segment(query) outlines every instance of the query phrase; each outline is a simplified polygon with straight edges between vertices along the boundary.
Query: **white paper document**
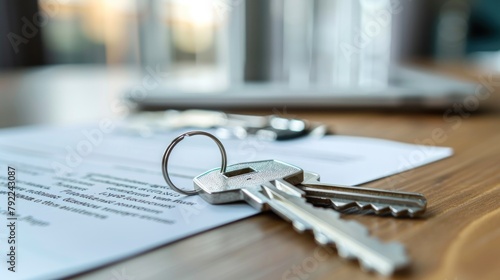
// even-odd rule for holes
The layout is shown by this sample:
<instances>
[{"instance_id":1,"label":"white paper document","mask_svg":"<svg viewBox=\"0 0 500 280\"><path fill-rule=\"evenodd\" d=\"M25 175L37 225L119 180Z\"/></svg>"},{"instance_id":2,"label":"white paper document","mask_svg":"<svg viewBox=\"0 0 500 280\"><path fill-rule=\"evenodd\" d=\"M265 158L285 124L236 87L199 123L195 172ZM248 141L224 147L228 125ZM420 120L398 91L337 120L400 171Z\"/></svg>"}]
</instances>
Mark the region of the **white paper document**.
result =
<instances>
[{"instance_id":1,"label":"white paper document","mask_svg":"<svg viewBox=\"0 0 500 280\"><path fill-rule=\"evenodd\" d=\"M115 128L112 123L103 122L98 125L77 127L33 127L0 130L0 279L51 279L65 277L114 262L215 227L254 215L258 212L244 203L225 205L210 205L197 196L186 197L170 190L164 181L161 171L161 158L166 147L179 132L144 138ZM230 163L271 159L277 159L320 174L322 181L347 185L355 185L388 176L451 156L453 151L449 148L428 147L377 139L343 136L328 136L321 139L302 139L278 142L270 142L255 140L223 140ZM184 140L174 152L169 169L174 182L183 188L192 188L192 178L211 168L219 167L221 159L216 145L207 138L193 136Z\"/></svg>"}]
</instances>

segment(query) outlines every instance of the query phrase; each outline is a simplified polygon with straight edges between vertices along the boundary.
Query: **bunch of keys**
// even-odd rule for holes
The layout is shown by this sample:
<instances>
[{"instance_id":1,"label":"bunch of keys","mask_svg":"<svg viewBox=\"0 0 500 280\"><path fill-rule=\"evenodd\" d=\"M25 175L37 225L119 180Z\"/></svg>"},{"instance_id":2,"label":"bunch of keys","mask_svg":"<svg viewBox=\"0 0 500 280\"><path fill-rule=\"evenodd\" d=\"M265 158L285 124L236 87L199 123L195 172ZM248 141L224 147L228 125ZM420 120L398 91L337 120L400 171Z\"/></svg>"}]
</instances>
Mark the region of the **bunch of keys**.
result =
<instances>
[{"instance_id":1,"label":"bunch of keys","mask_svg":"<svg viewBox=\"0 0 500 280\"><path fill-rule=\"evenodd\" d=\"M335 245L340 256L346 259L357 259L363 269L385 275L389 275L409 265L409 259L402 244L396 242L384 243L369 234L367 228L354 221L345 221L340 218L340 213L334 210L357 209L371 209L377 215L390 213L396 217L414 217L424 213L426 206L426 200L423 194L327 184L319 182L319 175L311 172L305 172L299 167L276 160L269 160L239 163L227 166L227 157L223 144L214 136L204 131L191 131L178 136L167 148L163 157L162 169L165 180L172 189L186 195L199 195L210 204L220 204L243 201L261 211L270 210L291 223L298 232L311 231L319 245ZM170 179L167 168L168 159L174 147L187 136L202 135L212 138L217 144L222 154L222 166L205 172L194 178L194 191L188 191L177 188ZM328 206L334 209L314 206Z\"/></svg>"}]
</instances>

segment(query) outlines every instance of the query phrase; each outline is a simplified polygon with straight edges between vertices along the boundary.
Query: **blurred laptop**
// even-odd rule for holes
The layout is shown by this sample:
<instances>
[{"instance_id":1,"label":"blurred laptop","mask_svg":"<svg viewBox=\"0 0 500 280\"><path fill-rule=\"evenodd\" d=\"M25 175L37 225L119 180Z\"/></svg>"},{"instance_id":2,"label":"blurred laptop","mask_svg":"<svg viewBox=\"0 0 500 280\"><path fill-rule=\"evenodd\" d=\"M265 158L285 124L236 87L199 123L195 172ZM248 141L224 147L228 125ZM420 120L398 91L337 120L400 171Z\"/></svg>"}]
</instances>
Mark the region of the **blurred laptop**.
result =
<instances>
[{"instance_id":1,"label":"blurred laptop","mask_svg":"<svg viewBox=\"0 0 500 280\"><path fill-rule=\"evenodd\" d=\"M383 88L347 88L324 86L318 86L302 88L280 84L262 83L248 83L233 87L229 87L224 90L208 92L200 92L185 90L165 85L151 91L145 96L138 97L129 93L128 98L143 107L154 108L173 108L178 109L201 108L213 109L248 108L279 108L284 106L292 108L393 108L438 109L448 107L455 103L462 103L467 96L474 94L477 85L460 81L447 77L407 68L400 68L390 76L389 84Z\"/></svg>"},{"instance_id":2,"label":"blurred laptop","mask_svg":"<svg viewBox=\"0 0 500 280\"><path fill-rule=\"evenodd\" d=\"M141 51L145 79L155 71L164 73L160 83L148 88L146 93L132 88L128 94L129 99L144 107L173 108L177 109L200 108L212 109L297 107L304 108L424 108L435 109L447 107L454 103L461 102L469 95L475 94L476 85L449 77L416 69L398 66L397 50L402 42L411 41L414 35L408 32L405 22L408 14L415 10L411 1L394 2L389 0L325 1L286 1L282 0L260 1L222 1L170 1L169 14L157 13L160 9L150 2L144 2L145 10L149 11L148 20L140 23ZM164 24L166 16L168 25Z\"/></svg>"}]
</instances>

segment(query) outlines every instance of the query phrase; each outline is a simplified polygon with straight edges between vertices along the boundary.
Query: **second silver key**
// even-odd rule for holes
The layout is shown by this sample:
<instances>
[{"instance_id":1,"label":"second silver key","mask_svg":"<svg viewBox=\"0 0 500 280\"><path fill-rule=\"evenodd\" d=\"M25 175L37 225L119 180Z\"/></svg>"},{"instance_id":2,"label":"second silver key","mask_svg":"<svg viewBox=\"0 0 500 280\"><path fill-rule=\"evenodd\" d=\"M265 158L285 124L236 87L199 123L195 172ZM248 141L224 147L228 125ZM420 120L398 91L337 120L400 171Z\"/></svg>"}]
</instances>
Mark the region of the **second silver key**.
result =
<instances>
[{"instance_id":1,"label":"second silver key","mask_svg":"<svg viewBox=\"0 0 500 280\"><path fill-rule=\"evenodd\" d=\"M426 208L427 201L423 194L409 192L380 190L380 189L339 185L319 182L319 175L311 172L305 172L303 182L297 186L306 193L306 197L307 201L315 205L332 207L336 210L344 210L352 208L373 210L378 215L383 215L389 213L396 217L415 217L424 213Z\"/></svg>"}]
</instances>

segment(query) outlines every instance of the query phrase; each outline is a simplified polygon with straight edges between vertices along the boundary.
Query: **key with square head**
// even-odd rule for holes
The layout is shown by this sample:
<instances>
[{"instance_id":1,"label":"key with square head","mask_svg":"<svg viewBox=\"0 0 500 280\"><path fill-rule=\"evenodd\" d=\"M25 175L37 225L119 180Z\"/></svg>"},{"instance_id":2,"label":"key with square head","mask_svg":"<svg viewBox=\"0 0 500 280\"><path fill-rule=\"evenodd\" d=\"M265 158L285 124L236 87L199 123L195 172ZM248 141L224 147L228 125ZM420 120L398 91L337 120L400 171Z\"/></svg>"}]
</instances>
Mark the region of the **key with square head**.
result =
<instances>
[{"instance_id":1,"label":"key with square head","mask_svg":"<svg viewBox=\"0 0 500 280\"><path fill-rule=\"evenodd\" d=\"M311 172L304 172L304 181L296 186L305 192L307 201L318 206L328 206L340 211L355 208L361 210L368 209L374 211L375 214L380 215L390 214L396 217L417 217L425 212L427 202L425 197L419 193L383 190L371 188L348 186L324 183L319 182L319 175Z\"/></svg>"},{"instance_id":2,"label":"key with square head","mask_svg":"<svg viewBox=\"0 0 500 280\"><path fill-rule=\"evenodd\" d=\"M216 204L245 201L260 211L271 210L286 220L291 221L295 229L300 232L312 231L317 242L322 245L335 244L340 256L347 259L358 259L363 268L376 271L383 275L390 275L395 271L408 265L409 261L402 244L396 242L384 243L377 239L369 236L367 228L354 221L347 221L340 219L340 214L334 210L315 207L305 201L304 192L294 186L303 181L303 170L297 167L275 160L241 163L228 166L225 173L221 173L219 168L208 171L196 177L193 181L198 194L210 203Z\"/></svg>"}]
</instances>

